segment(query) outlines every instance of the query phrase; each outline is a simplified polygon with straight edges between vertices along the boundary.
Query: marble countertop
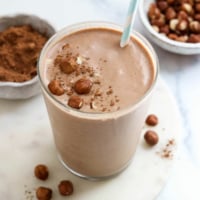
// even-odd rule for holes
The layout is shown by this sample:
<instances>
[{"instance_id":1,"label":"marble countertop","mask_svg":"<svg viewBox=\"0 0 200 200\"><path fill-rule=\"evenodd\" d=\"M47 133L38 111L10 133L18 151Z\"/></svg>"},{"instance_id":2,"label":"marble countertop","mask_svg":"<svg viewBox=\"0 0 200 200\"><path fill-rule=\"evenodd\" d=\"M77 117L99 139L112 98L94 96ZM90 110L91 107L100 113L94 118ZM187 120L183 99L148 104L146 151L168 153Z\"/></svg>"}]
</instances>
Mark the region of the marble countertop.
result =
<instances>
[{"instance_id":1,"label":"marble countertop","mask_svg":"<svg viewBox=\"0 0 200 200\"><path fill-rule=\"evenodd\" d=\"M160 69L161 77L165 80L176 99L182 117L183 131L181 137L181 146L178 159L173 169L170 177L165 187L162 191L157 200L196 200L200 199L199 187L200 183L200 125L199 121L200 117L200 108L199 104L200 100L200 80L199 76L200 72L200 55L190 56L186 56L176 55L165 51L156 46L154 46L160 61ZM35 14L46 19L54 25L58 29L70 24L83 21L99 20L108 21L120 24L124 23L129 2L129 0L103 0L99 1L95 0L72 0L74 1L66 0L49 1L45 0L41 1L37 0L33 1L19 0L0 0L0 11L1 15L20 13L28 13ZM145 34L145 30L143 30L138 16L137 16L134 28L140 32ZM0 108L0 116L4 116L3 115Z\"/></svg>"}]
</instances>

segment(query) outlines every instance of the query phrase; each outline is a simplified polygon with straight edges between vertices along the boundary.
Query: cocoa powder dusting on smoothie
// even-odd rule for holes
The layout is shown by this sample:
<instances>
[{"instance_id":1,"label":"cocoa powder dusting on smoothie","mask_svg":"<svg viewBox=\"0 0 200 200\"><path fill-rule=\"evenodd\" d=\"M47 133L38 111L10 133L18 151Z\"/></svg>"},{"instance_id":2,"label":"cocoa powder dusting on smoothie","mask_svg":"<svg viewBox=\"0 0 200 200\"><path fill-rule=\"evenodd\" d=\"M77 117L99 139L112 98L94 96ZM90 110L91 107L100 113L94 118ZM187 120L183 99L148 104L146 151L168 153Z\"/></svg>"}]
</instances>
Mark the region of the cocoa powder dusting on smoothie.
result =
<instances>
[{"instance_id":1,"label":"cocoa powder dusting on smoothie","mask_svg":"<svg viewBox=\"0 0 200 200\"><path fill-rule=\"evenodd\" d=\"M22 26L14 26L7 29L0 33L0 81L13 82L23 82L32 79L37 74L36 67L38 57L41 50L48 38L42 35L31 27L30 25L26 25Z\"/></svg>"},{"instance_id":2,"label":"cocoa powder dusting on smoothie","mask_svg":"<svg viewBox=\"0 0 200 200\"><path fill-rule=\"evenodd\" d=\"M105 29L90 29L85 31L81 31L75 34L71 34L60 41L56 45L49 53L46 65L46 79L47 85L52 84L55 89L56 85L52 82L56 80L60 84L60 89L66 91L61 95L57 95L50 90L51 93L55 95L57 99L65 105L67 105L85 112L93 112L95 113L110 112L116 111L135 104L145 93L151 85L154 78L153 64L148 52L140 43L137 39L133 38L131 43L125 49L121 49L118 44L121 34L118 32L113 30L109 31ZM71 101L71 95L77 95L84 101L78 101L80 104Z\"/></svg>"}]
</instances>

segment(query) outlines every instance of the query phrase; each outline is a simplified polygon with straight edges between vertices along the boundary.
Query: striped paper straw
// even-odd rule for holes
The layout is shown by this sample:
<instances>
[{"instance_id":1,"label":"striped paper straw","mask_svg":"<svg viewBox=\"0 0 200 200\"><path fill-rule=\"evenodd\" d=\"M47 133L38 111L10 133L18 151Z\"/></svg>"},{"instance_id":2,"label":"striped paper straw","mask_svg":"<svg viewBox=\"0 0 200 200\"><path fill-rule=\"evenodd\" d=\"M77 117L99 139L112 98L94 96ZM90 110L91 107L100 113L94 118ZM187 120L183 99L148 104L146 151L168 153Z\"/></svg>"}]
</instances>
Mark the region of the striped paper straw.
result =
<instances>
[{"instance_id":1,"label":"striped paper straw","mask_svg":"<svg viewBox=\"0 0 200 200\"><path fill-rule=\"evenodd\" d=\"M131 0L131 2L130 2L128 11L125 25L121 39L120 43L120 47L125 47L128 43L130 39L131 29L132 31L133 22L135 18L136 11L138 2L140 1L138 0Z\"/></svg>"}]
</instances>

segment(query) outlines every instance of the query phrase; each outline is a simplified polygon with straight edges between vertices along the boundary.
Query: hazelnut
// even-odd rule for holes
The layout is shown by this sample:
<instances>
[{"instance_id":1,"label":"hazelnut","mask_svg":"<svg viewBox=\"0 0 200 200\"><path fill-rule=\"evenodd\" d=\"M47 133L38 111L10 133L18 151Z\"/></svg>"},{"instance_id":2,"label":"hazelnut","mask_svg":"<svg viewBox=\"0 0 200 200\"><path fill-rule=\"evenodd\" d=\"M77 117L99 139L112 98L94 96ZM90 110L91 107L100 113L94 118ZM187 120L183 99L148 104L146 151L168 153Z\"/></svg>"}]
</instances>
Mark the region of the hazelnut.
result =
<instances>
[{"instance_id":1,"label":"hazelnut","mask_svg":"<svg viewBox=\"0 0 200 200\"><path fill-rule=\"evenodd\" d=\"M156 115L152 114L149 114L151 115L147 115L149 116L147 117L145 122L146 122L147 125L154 126L158 124L158 117Z\"/></svg>"},{"instance_id":2,"label":"hazelnut","mask_svg":"<svg viewBox=\"0 0 200 200\"><path fill-rule=\"evenodd\" d=\"M195 14L194 16L194 20L199 21L200 23L200 14Z\"/></svg>"},{"instance_id":3,"label":"hazelnut","mask_svg":"<svg viewBox=\"0 0 200 200\"><path fill-rule=\"evenodd\" d=\"M75 57L65 57L61 55L58 55L55 60L54 63L55 65L59 66L60 70L64 73L69 74L76 70L77 65L76 62ZM62 48L65 49L65 46Z\"/></svg>"},{"instance_id":4,"label":"hazelnut","mask_svg":"<svg viewBox=\"0 0 200 200\"><path fill-rule=\"evenodd\" d=\"M156 32L160 32L158 31L160 30L158 26L154 25L152 25L152 27Z\"/></svg>"},{"instance_id":5,"label":"hazelnut","mask_svg":"<svg viewBox=\"0 0 200 200\"><path fill-rule=\"evenodd\" d=\"M196 0L181 0L184 2L189 3L192 7L194 5L194 1Z\"/></svg>"},{"instance_id":6,"label":"hazelnut","mask_svg":"<svg viewBox=\"0 0 200 200\"><path fill-rule=\"evenodd\" d=\"M151 20L151 24L156 26L161 27L165 25L165 17L162 13L159 18L153 19Z\"/></svg>"},{"instance_id":7,"label":"hazelnut","mask_svg":"<svg viewBox=\"0 0 200 200\"><path fill-rule=\"evenodd\" d=\"M149 8L148 13L149 20L150 19L154 19L159 18L160 14L161 14L160 11L155 3L152 3Z\"/></svg>"},{"instance_id":8,"label":"hazelnut","mask_svg":"<svg viewBox=\"0 0 200 200\"><path fill-rule=\"evenodd\" d=\"M188 36L186 35L181 35L183 36L178 36L176 39L176 41L183 42L187 42L188 38Z\"/></svg>"},{"instance_id":9,"label":"hazelnut","mask_svg":"<svg viewBox=\"0 0 200 200\"><path fill-rule=\"evenodd\" d=\"M83 105L83 99L80 97L76 95L73 95L72 97L71 95L68 101L68 106L69 106L76 109L80 109Z\"/></svg>"},{"instance_id":10,"label":"hazelnut","mask_svg":"<svg viewBox=\"0 0 200 200\"><path fill-rule=\"evenodd\" d=\"M157 6L160 10L161 11L165 11L168 7L168 2L167 2L163 0L157 2Z\"/></svg>"},{"instance_id":11,"label":"hazelnut","mask_svg":"<svg viewBox=\"0 0 200 200\"><path fill-rule=\"evenodd\" d=\"M156 145L158 143L159 139L159 138L156 132L150 130L146 132L144 136L144 138L147 144L151 145L152 146Z\"/></svg>"},{"instance_id":12,"label":"hazelnut","mask_svg":"<svg viewBox=\"0 0 200 200\"><path fill-rule=\"evenodd\" d=\"M90 91L92 86L92 82L88 79L81 78L83 79L80 79L77 81L76 82L74 85L74 90L79 94L88 94Z\"/></svg>"},{"instance_id":13,"label":"hazelnut","mask_svg":"<svg viewBox=\"0 0 200 200\"><path fill-rule=\"evenodd\" d=\"M200 33L200 22L196 21L193 21L189 24L191 32L196 33Z\"/></svg>"},{"instance_id":14,"label":"hazelnut","mask_svg":"<svg viewBox=\"0 0 200 200\"><path fill-rule=\"evenodd\" d=\"M67 74L70 74L76 70L76 66L77 65L73 64L73 62L66 58L62 58L64 59L60 59L59 62L59 66L61 71Z\"/></svg>"},{"instance_id":15,"label":"hazelnut","mask_svg":"<svg viewBox=\"0 0 200 200\"><path fill-rule=\"evenodd\" d=\"M167 0L168 5L169 4L172 4L176 1L174 0Z\"/></svg>"},{"instance_id":16,"label":"hazelnut","mask_svg":"<svg viewBox=\"0 0 200 200\"><path fill-rule=\"evenodd\" d=\"M177 19L171 19L169 23L169 26L170 30L176 31L176 28L179 22L179 20Z\"/></svg>"},{"instance_id":17,"label":"hazelnut","mask_svg":"<svg viewBox=\"0 0 200 200\"><path fill-rule=\"evenodd\" d=\"M64 180L60 182L58 186L58 189L61 195L66 196L72 195L73 193L73 185L71 181L67 180Z\"/></svg>"},{"instance_id":18,"label":"hazelnut","mask_svg":"<svg viewBox=\"0 0 200 200\"><path fill-rule=\"evenodd\" d=\"M178 14L178 19L181 20L188 20L188 14L184 11L181 10Z\"/></svg>"},{"instance_id":19,"label":"hazelnut","mask_svg":"<svg viewBox=\"0 0 200 200\"><path fill-rule=\"evenodd\" d=\"M195 9L199 14L200 12L200 3L196 3L195 5Z\"/></svg>"},{"instance_id":20,"label":"hazelnut","mask_svg":"<svg viewBox=\"0 0 200 200\"><path fill-rule=\"evenodd\" d=\"M164 34L168 35L170 31L169 26L170 25L166 25L162 27L160 27L160 33L164 33Z\"/></svg>"},{"instance_id":21,"label":"hazelnut","mask_svg":"<svg viewBox=\"0 0 200 200\"><path fill-rule=\"evenodd\" d=\"M192 17L188 17L188 22L192 22L193 20L193 18Z\"/></svg>"},{"instance_id":22,"label":"hazelnut","mask_svg":"<svg viewBox=\"0 0 200 200\"><path fill-rule=\"evenodd\" d=\"M198 34L199 35L195 34L191 34L189 37L187 42L190 43L199 43L200 41L200 35Z\"/></svg>"},{"instance_id":23,"label":"hazelnut","mask_svg":"<svg viewBox=\"0 0 200 200\"><path fill-rule=\"evenodd\" d=\"M166 11L165 16L168 21L173 19L176 18L176 11L171 7L169 7Z\"/></svg>"},{"instance_id":24,"label":"hazelnut","mask_svg":"<svg viewBox=\"0 0 200 200\"><path fill-rule=\"evenodd\" d=\"M41 187L37 188L36 192L36 196L38 200L50 200L52 197L52 190L49 188L44 187Z\"/></svg>"},{"instance_id":25,"label":"hazelnut","mask_svg":"<svg viewBox=\"0 0 200 200\"><path fill-rule=\"evenodd\" d=\"M176 29L180 31L184 31L188 30L188 21L183 19L181 21L180 19L177 25L176 24Z\"/></svg>"},{"instance_id":26,"label":"hazelnut","mask_svg":"<svg viewBox=\"0 0 200 200\"><path fill-rule=\"evenodd\" d=\"M185 11L186 12L190 15L192 15L194 12L191 4L187 3L183 3L181 6L181 10Z\"/></svg>"},{"instance_id":27,"label":"hazelnut","mask_svg":"<svg viewBox=\"0 0 200 200\"><path fill-rule=\"evenodd\" d=\"M48 167L42 164L38 165L37 165L34 170L34 173L37 178L41 180L46 180L48 177L49 176Z\"/></svg>"},{"instance_id":28,"label":"hazelnut","mask_svg":"<svg viewBox=\"0 0 200 200\"><path fill-rule=\"evenodd\" d=\"M178 36L177 34L171 33L169 35L168 33L168 38L173 40L177 40Z\"/></svg>"},{"instance_id":29,"label":"hazelnut","mask_svg":"<svg viewBox=\"0 0 200 200\"><path fill-rule=\"evenodd\" d=\"M52 94L59 96L63 95L64 94L64 90L61 85L59 81L57 80L53 80L48 84L48 88Z\"/></svg>"}]
</instances>

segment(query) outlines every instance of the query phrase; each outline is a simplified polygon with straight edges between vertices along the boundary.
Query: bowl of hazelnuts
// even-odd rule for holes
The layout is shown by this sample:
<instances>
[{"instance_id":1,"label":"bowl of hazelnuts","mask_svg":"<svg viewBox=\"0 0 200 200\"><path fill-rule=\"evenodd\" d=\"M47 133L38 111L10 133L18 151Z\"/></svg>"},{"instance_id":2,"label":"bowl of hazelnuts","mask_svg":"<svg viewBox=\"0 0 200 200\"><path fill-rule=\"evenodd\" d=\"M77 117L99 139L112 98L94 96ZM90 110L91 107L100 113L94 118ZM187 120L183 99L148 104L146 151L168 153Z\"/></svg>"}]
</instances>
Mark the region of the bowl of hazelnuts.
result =
<instances>
[{"instance_id":1,"label":"bowl of hazelnuts","mask_svg":"<svg viewBox=\"0 0 200 200\"><path fill-rule=\"evenodd\" d=\"M141 0L139 7L139 12L141 20L147 32L146 36L156 44L162 48L166 50L174 53L186 55L199 54L200 52L200 0Z\"/></svg>"},{"instance_id":2,"label":"bowl of hazelnuts","mask_svg":"<svg viewBox=\"0 0 200 200\"><path fill-rule=\"evenodd\" d=\"M40 91L40 87L38 78L37 73L37 61L40 53L47 40L55 33L55 29L45 20L37 16L33 15L21 14L10 16L4 16L0 17L0 98L7 99L26 99L38 94Z\"/></svg>"}]
</instances>

